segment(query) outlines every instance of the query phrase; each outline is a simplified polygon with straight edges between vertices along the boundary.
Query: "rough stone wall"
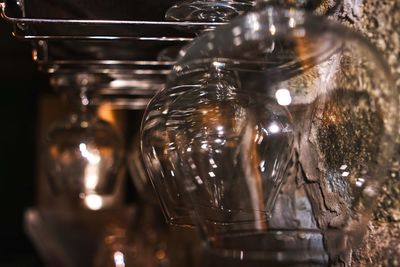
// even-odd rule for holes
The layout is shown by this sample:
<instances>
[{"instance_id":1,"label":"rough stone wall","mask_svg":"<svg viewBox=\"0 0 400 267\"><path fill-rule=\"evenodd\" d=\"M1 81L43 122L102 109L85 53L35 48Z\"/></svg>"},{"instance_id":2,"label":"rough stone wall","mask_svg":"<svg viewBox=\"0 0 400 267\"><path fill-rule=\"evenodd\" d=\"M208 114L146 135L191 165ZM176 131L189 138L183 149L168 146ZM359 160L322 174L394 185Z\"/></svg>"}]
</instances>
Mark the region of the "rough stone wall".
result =
<instances>
[{"instance_id":1,"label":"rough stone wall","mask_svg":"<svg viewBox=\"0 0 400 267\"><path fill-rule=\"evenodd\" d=\"M380 199L378 207L375 212L373 220L369 227L370 231L368 236L362 248L355 252L353 260L353 266L371 266L375 267L384 266L389 266L391 267L400 266L400 176L399 172L400 168L400 140L398 140L398 154L393 166L392 171L388 174L390 178L383 189L383 193ZM343 14L348 14L342 18L351 26L358 30L371 41L380 51L389 64L395 79L396 89L398 90L400 99L400 0L345 0L343 7Z\"/></svg>"}]
</instances>

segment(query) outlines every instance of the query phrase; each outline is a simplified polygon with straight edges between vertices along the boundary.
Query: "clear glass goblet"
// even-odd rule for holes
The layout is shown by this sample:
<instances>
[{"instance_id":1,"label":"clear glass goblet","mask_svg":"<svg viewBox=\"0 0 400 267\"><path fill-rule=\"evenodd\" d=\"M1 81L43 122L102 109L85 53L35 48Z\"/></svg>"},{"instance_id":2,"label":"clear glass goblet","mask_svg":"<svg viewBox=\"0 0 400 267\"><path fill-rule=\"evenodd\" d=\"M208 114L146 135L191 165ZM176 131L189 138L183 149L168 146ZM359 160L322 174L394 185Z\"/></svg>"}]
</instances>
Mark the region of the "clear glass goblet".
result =
<instances>
[{"instance_id":1,"label":"clear glass goblet","mask_svg":"<svg viewBox=\"0 0 400 267\"><path fill-rule=\"evenodd\" d=\"M224 88L228 87L232 89L240 87L235 73L223 71L218 65L207 66L202 64L194 75L189 75L187 79L183 79L175 86L170 88L163 93L156 96L149 105L151 108L147 109L149 113L145 114L141 132L141 145L142 155L150 180L155 188L168 223L184 226L187 225L193 226L193 222L190 214L194 211L186 193L185 185L178 183L177 180L182 180L185 173L185 169L180 167L185 163L180 160L177 148L173 143L169 146L169 140L173 140L174 137L164 130L166 126L169 128L179 127L179 120L186 114L172 114L173 118L169 118L168 106L164 103L172 103L187 91L198 90L209 87L216 88L220 87Z\"/></svg>"},{"instance_id":2,"label":"clear glass goblet","mask_svg":"<svg viewBox=\"0 0 400 267\"><path fill-rule=\"evenodd\" d=\"M45 156L45 167L49 180L50 187L55 195L61 197L68 204L74 206L82 206L92 210L97 210L121 204L122 198L122 182L124 151L123 143L120 134L107 122L102 120L96 115L95 108L90 105L90 99L85 90L78 95L73 97L78 111L68 116L65 120L56 122L48 130L44 152Z\"/></svg>"},{"instance_id":3,"label":"clear glass goblet","mask_svg":"<svg viewBox=\"0 0 400 267\"><path fill-rule=\"evenodd\" d=\"M165 204L169 192L178 192L182 199L175 207L189 212L215 253L239 262L259 264L272 263L276 266L289 266L293 264L313 264L317 266L351 265L351 250L362 241L371 214L395 153L398 115L398 98L388 67L370 43L358 34L342 26L299 9L259 3L256 9L200 37L184 50L168 80L167 88L156 95L145 114L142 131L142 146L145 163L151 174L157 166L160 175L152 176L154 186ZM183 87L191 81L197 85L207 66L222 66L223 73L234 73L236 87L216 81L202 86ZM171 191L167 181L173 181L176 191ZM164 169L162 161L172 163Z\"/></svg>"},{"instance_id":4,"label":"clear glass goblet","mask_svg":"<svg viewBox=\"0 0 400 267\"><path fill-rule=\"evenodd\" d=\"M205 22L225 22L247 11L254 5L255 1L249 0L188 0L177 4L171 7L167 12L165 16L167 20L172 21L182 21Z\"/></svg>"}]
</instances>

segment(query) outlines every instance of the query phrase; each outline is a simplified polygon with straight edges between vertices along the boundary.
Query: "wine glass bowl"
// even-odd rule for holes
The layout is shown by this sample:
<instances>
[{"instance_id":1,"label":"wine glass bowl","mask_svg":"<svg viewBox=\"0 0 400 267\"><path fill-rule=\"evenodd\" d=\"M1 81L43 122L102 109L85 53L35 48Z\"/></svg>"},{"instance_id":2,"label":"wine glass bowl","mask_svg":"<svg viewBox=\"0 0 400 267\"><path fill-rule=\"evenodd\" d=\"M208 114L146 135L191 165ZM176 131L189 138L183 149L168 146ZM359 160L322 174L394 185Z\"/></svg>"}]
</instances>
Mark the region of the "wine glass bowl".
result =
<instances>
[{"instance_id":1,"label":"wine glass bowl","mask_svg":"<svg viewBox=\"0 0 400 267\"><path fill-rule=\"evenodd\" d=\"M63 197L69 200L71 203L83 201L84 205L91 209L99 209L113 204L113 195L117 194L122 181L121 171L124 153L123 144L121 138L114 128L107 122L100 119L94 114L84 112L71 115L64 121L54 123L50 128L47 135L46 142L45 156L46 160L46 169L50 186L54 195Z\"/></svg>"},{"instance_id":2,"label":"wine glass bowl","mask_svg":"<svg viewBox=\"0 0 400 267\"><path fill-rule=\"evenodd\" d=\"M187 79L182 79L179 84L170 88L165 92L154 97L149 104L152 111L144 115L146 119L142 122L141 141L141 146L143 159L148 172L149 177L155 187L161 189L156 191L158 195L165 215L168 222L172 224L183 225L194 225L190 215L194 210L187 198L188 196L185 192L184 185L177 182L178 180L182 180L186 171L183 167L184 162L180 158L178 148L174 143L174 132L170 131L166 131L166 128L171 129L182 127L181 120L184 114L174 113L169 113L169 106L164 104L168 102L171 104L188 91L204 88L210 85L214 87L230 87L234 88L238 86L234 73L222 74L218 68L218 64L214 66L214 71L203 64L197 71L189 74Z\"/></svg>"},{"instance_id":3,"label":"wine glass bowl","mask_svg":"<svg viewBox=\"0 0 400 267\"><path fill-rule=\"evenodd\" d=\"M157 198L152 187L150 179L148 177L140 149L140 139L137 137L135 137L132 142L130 149L127 156L127 164L129 173L136 190L142 200L149 204L158 205Z\"/></svg>"},{"instance_id":4,"label":"wine glass bowl","mask_svg":"<svg viewBox=\"0 0 400 267\"><path fill-rule=\"evenodd\" d=\"M166 197L170 191L181 197L181 202L176 204L198 224L205 238L219 254L244 260L271 260L284 265L289 262L303 263L318 262L324 266L350 262L352 248L360 243L395 152L395 139L397 135L398 99L388 68L377 52L363 37L344 27L301 10L288 9L275 6L261 6L260 10L254 10L200 37L182 51L169 77L166 89L158 93L148 107L142 124L142 148L145 163L164 208L170 201ZM204 76L207 70L212 73L217 65L217 75ZM270 242L279 243L275 248L269 247ZM169 166L162 165L162 161L169 162Z\"/></svg>"},{"instance_id":5,"label":"wine glass bowl","mask_svg":"<svg viewBox=\"0 0 400 267\"><path fill-rule=\"evenodd\" d=\"M237 88L231 88L217 84L208 83L207 85L187 92L178 97L170 107L171 111L167 120L167 124L173 120L176 127L166 129L174 136L173 142L177 145L178 154L183 163L180 168L185 170L184 177L185 191L196 206L199 217L207 226L205 230L211 229L216 233L266 227L266 223L272 212L275 200L284 181L286 168L293 152L293 141L294 137L291 117L287 109L279 105L275 100Z\"/></svg>"}]
</instances>

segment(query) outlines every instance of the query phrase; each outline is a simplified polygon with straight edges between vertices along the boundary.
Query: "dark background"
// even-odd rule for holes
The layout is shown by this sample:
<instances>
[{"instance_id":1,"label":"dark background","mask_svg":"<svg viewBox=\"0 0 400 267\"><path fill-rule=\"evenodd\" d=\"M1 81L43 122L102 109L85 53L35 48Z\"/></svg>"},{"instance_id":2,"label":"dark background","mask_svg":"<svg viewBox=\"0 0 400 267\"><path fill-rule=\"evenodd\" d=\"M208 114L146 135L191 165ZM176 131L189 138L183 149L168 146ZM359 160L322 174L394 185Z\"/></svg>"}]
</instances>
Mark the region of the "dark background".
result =
<instances>
[{"instance_id":1,"label":"dark background","mask_svg":"<svg viewBox=\"0 0 400 267\"><path fill-rule=\"evenodd\" d=\"M1 153L0 166L1 170L0 201L1 212L0 217L0 266L42 266L38 256L24 231L23 224L24 211L35 204L36 143L37 107L40 94L51 93L46 76L37 71L36 64L32 61L30 43L15 39L11 33L12 27L0 19L0 48L1 124Z\"/></svg>"}]
</instances>

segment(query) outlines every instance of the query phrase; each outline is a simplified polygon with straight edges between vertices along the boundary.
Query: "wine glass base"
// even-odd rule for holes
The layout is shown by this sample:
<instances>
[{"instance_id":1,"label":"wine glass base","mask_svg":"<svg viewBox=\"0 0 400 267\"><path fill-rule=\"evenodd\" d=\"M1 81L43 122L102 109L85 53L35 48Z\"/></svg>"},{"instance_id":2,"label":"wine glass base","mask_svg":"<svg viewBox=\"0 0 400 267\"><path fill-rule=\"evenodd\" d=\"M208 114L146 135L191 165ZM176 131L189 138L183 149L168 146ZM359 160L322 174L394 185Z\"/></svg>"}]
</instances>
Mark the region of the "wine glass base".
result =
<instances>
[{"instance_id":1,"label":"wine glass base","mask_svg":"<svg viewBox=\"0 0 400 267\"><path fill-rule=\"evenodd\" d=\"M126 206L118 209L111 210L91 211L74 211L57 208L31 208L25 212L24 224L28 235L35 246L46 265L47 266L93 266L95 256L106 235L122 229L126 229L136 215L136 206Z\"/></svg>"},{"instance_id":2,"label":"wine glass base","mask_svg":"<svg viewBox=\"0 0 400 267\"><path fill-rule=\"evenodd\" d=\"M238 0L225 0L213 1L195 0L191 0L175 5L168 10L165 16L167 20L172 21L182 21L205 22L226 22L250 9L254 5L254 1L246 0L236 1Z\"/></svg>"},{"instance_id":3,"label":"wine glass base","mask_svg":"<svg viewBox=\"0 0 400 267\"><path fill-rule=\"evenodd\" d=\"M351 258L352 247L350 245L350 237L342 231L334 230L326 232L322 232L317 230L272 230L265 233L244 233L225 235L222 237L217 237L209 242L210 247L209 252L214 262L229 262L228 266L322 266L336 266L335 263L345 261Z\"/></svg>"}]
</instances>

